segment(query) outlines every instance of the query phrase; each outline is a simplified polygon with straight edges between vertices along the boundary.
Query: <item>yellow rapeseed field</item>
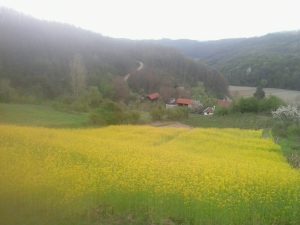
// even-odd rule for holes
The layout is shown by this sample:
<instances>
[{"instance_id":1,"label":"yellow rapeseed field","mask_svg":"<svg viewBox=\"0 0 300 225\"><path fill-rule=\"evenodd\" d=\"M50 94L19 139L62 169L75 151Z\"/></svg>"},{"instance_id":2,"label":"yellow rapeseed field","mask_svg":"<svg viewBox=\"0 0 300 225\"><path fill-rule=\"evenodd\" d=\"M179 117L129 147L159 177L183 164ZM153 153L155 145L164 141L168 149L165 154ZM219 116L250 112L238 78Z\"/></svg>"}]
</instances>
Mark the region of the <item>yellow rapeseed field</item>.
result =
<instances>
[{"instance_id":1,"label":"yellow rapeseed field","mask_svg":"<svg viewBox=\"0 0 300 225\"><path fill-rule=\"evenodd\" d=\"M123 214L146 218L145 221L160 224L167 219L175 224L300 224L300 173L289 166L282 154L279 146L270 139L263 139L260 131L232 129L195 129L157 128L146 126L114 126L96 129L57 129L24 127L0 125L0 224L103 224L108 214L112 217Z\"/></svg>"}]
</instances>

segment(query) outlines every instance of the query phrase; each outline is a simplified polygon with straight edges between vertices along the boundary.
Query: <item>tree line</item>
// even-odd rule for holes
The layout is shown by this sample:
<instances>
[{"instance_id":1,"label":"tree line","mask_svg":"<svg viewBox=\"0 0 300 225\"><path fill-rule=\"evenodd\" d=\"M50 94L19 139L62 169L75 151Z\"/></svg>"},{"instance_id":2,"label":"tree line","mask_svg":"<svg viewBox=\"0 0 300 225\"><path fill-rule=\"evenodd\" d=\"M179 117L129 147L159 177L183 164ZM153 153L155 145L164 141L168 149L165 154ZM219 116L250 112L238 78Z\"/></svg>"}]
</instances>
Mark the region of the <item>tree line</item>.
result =
<instances>
[{"instance_id":1,"label":"tree line","mask_svg":"<svg viewBox=\"0 0 300 225\"><path fill-rule=\"evenodd\" d=\"M282 32L269 34L261 37L231 39L215 41L200 42L189 40L162 40L158 42L162 45L174 47L186 55L199 60L218 70L228 79L229 83L233 85L252 86L257 86L262 79L267 81L266 87L300 90L300 31L293 31L291 32Z\"/></svg>"}]
</instances>

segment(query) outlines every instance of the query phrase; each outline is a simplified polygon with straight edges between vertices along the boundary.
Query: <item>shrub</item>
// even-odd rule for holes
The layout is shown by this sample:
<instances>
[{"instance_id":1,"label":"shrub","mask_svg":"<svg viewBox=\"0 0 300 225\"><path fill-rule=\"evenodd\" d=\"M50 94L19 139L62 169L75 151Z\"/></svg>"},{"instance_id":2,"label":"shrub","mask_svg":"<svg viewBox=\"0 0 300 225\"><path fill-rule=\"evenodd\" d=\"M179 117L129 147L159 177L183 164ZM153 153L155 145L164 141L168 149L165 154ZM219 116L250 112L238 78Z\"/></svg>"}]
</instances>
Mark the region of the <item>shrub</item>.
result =
<instances>
[{"instance_id":1,"label":"shrub","mask_svg":"<svg viewBox=\"0 0 300 225\"><path fill-rule=\"evenodd\" d=\"M248 112L258 112L259 110L259 100L255 99L257 98L251 97L249 98L241 98L239 102L238 103L238 107L239 111L243 113Z\"/></svg>"},{"instance_id":2,"label":"shrub","mask_svg":"<svg viewBox=\"0 0 300 225\"><path fill-rule=\"evenodd\" d=\"M131 124L137 124L140 120L141 116L139 112L135 111L127 111L124 116L124 123Z\"/></svg>"},{"instance_id":3,"label":"shrub","mask_svg":"<svg viewBox=\"0 0 300 225\"><path fill-rule=\"evenodd\" d=\"M150 111L150 113L152 120L157 121L158 119L158 121L163 119L165 115L165 111L163 107L159 106Z\"/></svg>"},{"instance_id":4,"label":"shrub","mask_svg":"<svg viewBox=\"0 0 300 225\"><path fill-rule=\"evenodd\" d=\"M277 97L273 96L270 96L272 97L262 99L258 99L254 97L246 98L241 98L238 102L234 104L233 109L233 111L244 113L248 112L252 112L256 113L261 112L270 112L285 104L282 100Z\"/></svg>"},{"instance_id":5,"label":"shrub","mask_svg":"<svg viewBox=\"0 0 300 225\"><path fill-rule=\"evenodd\" d=\"M272 115L275 121L274 125L273 126L273 133L277 136L288 137L286 136L293 135L300 135L300 129L299 125L300 119L300 111L294 106L289 105L287 106L283 106L279 107L276 111L272 111Z\"/></svg>"},{"instance_id":6,"label":"shrub","mask_svg":"<svg viewBox=\"0 0 300 225\"><path fill-rule=\"evenodd\" d=\"M100 106L103 101L103 99L101 93L99 92L97 87L89 87L87 91L85 93L78 97L76 97L69 95L64 96L58 99L52 106L58 110L67 111L84 112L88 112L92 109L94 109Z\"/></svg>"},{"instance_id":7,"label":"shrub","mask_svg":"<svg viewBox=\"0 0 300 225\"><path fill-rule=\"evenodd\" d=\"M0 82L0 102L11 102L15 100L17 98L17 94L14 88L11 87L9 80L1 79Z\"/></svg>"},{"instance_id":8,"label":"shrub","mask_svg":"<svg viewBox=\"0 0 300 225\"><path fill-rule=\"evenodd\" d=\"M260 84L258 87L257 85L256 91L253 96L258 99L262 99L265 98L265 93L262 86Z\"/></svg>"},{"instance_id":9,"label":"shrub","mask_svg":"<svg viewBox=\"0 0 300 225\"><path fill-rule=\"evenodd\" d=\"M110 101L105 101L104 103L90 114L90 120L92 124L97 125L105 125L122 124L126 123L127 124L136 124L139 122L140 118L140 113L136 111L126 111L118 104L114 102Z\"/></svg>"},{"instance_id":10,"label":"shrub","mask_svg":"<svg viewBox=\"0 0 300 225\"><path fill-rule=\"evenodd\" d=\"M90 87L86 93L83 97L83 100L87 102L88 106L91 108L96 108L101 105L101 104L103 100L102 96L97 87L92 87L94 86Z\"/></svg>"},{"instance_id":11,"label":"shrub","mask_svg":"<svg viewBox=\"0 0 300 225\"><path fill-rule=\"evenodd\" d=\"M283 106L279 107L276 111L272 111L272 115L274 119L280 120L284 122L297 122L297 124L300 120L300 112L296 106L293 106L289 105L287 106Z\"/></svg>"},{"instance_id":12,"label":"shrub","mask_svg":"<svg viewBox=\"0 0 300 225\"><path fill-rule=\"evenodd\" d=\"M217 107L216 106L215 114L218 115L223 115L221 116L228 115L230 113L231 109L232 108Z\"/></svg>"},{"instance_id":13,"label":"shrub","mask_svg":"<svg viewBox=\"0 0 300 225\"><path fill-rule=\"evenodd\" d=\"M93 112L90 115L90 121L95 125L106 125L119 124L123 122L124 120L124 113L121 107L117 104L111 101L107 101L104 103L98 108Z\"/></svg>"},{"instance_id":14,"label":"shrub","mask_svg":"<svg viewBox=\"0 0 300 225\"><path fill-rule=\"evenodd\" d=\"M259 107L259 111L270 111L278 109L281 106L286 104L279 98L275 96L269 96L271 97L260 100Z\"/></svg>"},{"instance_id":15,"label":"shrub","mask_svg":"<svg viewBox=\"0 0 300 225\"><path fill-rule=\"evenodd\" d=\"M175 108L171 108L166 110L166 116L168 120L179 120L188 118L189 113L187 108L181 107L177 107Z\"/></svg>"}]
</instances>

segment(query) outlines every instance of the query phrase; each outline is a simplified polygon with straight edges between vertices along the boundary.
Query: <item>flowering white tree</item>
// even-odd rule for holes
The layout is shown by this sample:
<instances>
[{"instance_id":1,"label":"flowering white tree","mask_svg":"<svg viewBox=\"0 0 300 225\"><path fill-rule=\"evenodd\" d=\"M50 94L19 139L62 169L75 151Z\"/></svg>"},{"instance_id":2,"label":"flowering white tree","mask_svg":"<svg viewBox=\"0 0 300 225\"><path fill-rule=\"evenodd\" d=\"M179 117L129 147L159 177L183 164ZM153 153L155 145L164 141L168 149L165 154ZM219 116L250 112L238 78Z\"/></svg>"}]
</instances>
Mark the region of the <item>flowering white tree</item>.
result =
<instances>
[{"instance_id":1,"label":"flowering white tree","mask_svg":"<svg viewBox=\"0 0 300 225\"><path fill-rule=\"evenodd\" d=\"M299 122L300 120L300 112L296 106L289 105L287 106L280 106L276 111L272 111L272 115L274 119L278 119L282 121L291 122Z\"/></svg>"}]
</instances>

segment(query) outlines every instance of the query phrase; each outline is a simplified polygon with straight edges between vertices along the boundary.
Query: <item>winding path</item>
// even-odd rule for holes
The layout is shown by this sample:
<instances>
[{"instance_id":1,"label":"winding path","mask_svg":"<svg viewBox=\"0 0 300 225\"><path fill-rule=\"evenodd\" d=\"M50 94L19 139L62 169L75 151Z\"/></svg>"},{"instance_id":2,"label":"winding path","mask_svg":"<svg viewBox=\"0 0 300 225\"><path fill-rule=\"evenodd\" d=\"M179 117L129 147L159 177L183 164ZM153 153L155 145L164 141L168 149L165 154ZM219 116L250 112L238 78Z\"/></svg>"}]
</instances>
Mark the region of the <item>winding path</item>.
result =
<instances>
[{"instance_id":1,"label":"winding path","mask_svg":"<svg viewBox=\"0 0 300 225\"><path fill-rule=\"evenodd\" d=\"M137 71L141 71L144 67L144 63L142 61L138 61L139 65L137 69L135 70ZM125 75L124 80L126 83L128 79L129 79L131 75L131 73L127 73L129 74Z\"/></svg>"}]
</instances>

